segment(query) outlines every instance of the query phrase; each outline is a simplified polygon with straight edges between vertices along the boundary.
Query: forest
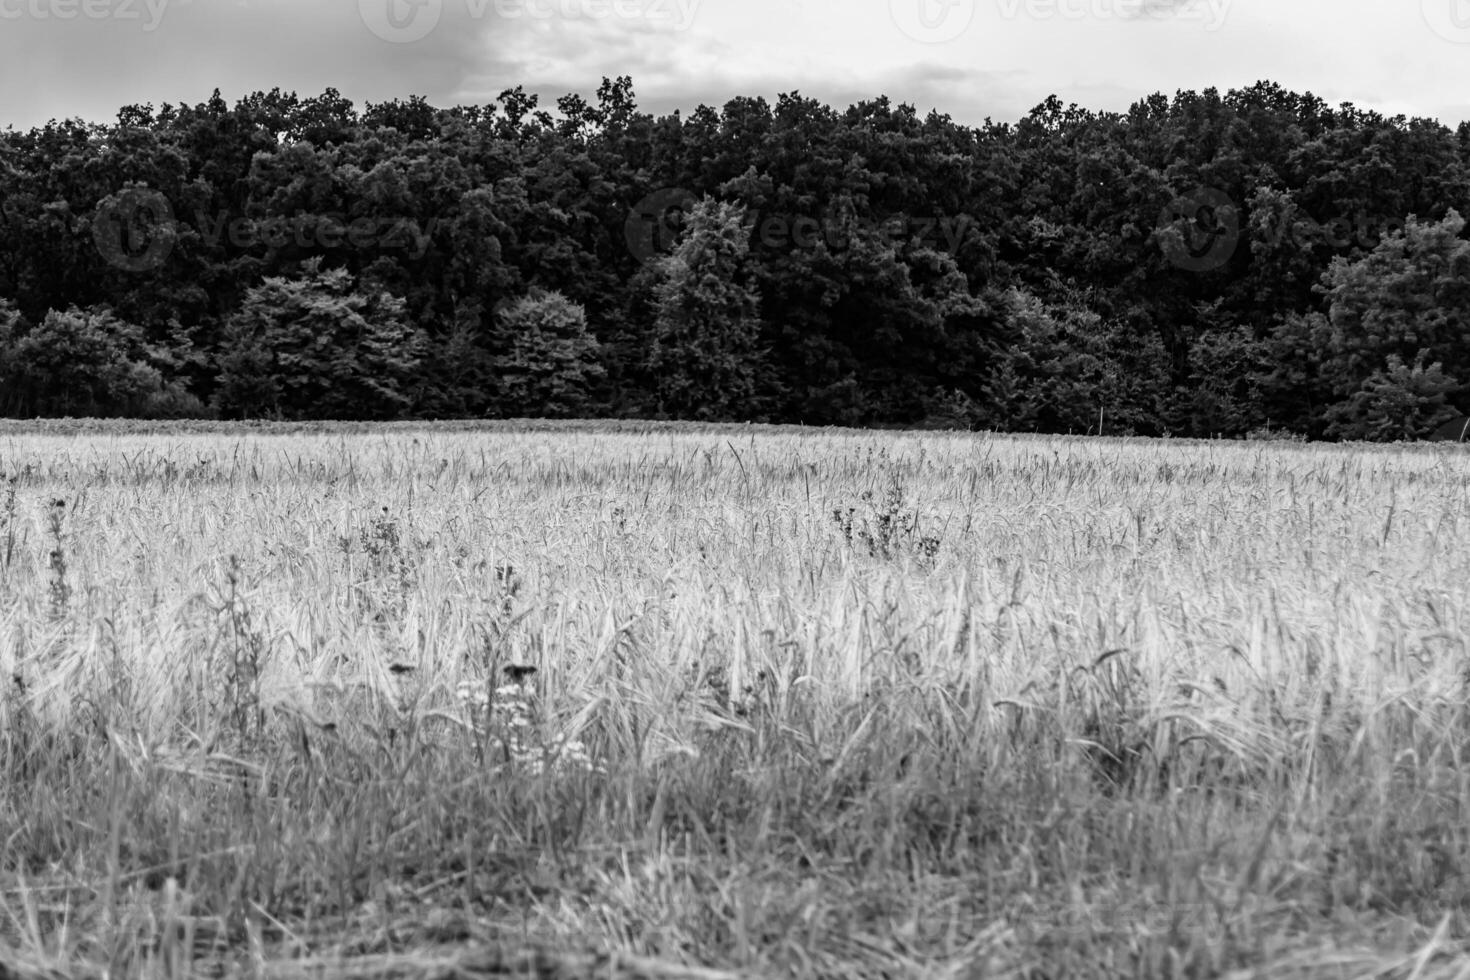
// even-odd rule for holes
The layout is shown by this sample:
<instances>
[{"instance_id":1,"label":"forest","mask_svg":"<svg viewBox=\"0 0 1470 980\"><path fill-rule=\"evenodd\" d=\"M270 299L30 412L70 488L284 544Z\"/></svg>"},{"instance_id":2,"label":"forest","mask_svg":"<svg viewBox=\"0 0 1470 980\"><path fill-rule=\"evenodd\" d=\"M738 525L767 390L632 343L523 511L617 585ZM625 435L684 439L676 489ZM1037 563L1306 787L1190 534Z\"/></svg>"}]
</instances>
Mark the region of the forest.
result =
<instances>
[{"instance_id":1,"label":"forest","mask_svg":"<svg viewBox=\"0 0 1470 980\"><path fill-rule=\"evenodd\" d=\"M1020 120L972 126L880 96L840 110L795 92L658 117L639 111L631 78L603 79L592 101L570 93L548 108L519 86L489 104L437 108L419 96L359 107L332 89L311 98L275 90L228 102L125 106L109 124L72 119L0 134L0 416L258 419L643 418L1186 437L1400 440L1423 437L1470 406L1470 123L1386 116L1273 85L1143 97L1124 113L1097 112L1049 98Z\"/></svg>"}]
</instances>

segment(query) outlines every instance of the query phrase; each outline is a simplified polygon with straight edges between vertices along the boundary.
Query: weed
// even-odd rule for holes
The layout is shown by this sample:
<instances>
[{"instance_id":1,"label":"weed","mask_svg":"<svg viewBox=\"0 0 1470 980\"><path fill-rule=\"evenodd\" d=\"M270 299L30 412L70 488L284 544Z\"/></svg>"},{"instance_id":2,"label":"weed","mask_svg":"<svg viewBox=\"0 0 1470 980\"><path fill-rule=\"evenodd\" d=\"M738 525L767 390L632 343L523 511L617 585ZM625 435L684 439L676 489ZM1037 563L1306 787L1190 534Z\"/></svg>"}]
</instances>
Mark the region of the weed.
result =
<instances>
[{"instance_id":1,"label":"weed","mask_svg":"<svg viewBox=\"0 0 1470 980\"><path fill-rule=\"evenodd\" d=\"M389 508L384 506L380 516L376 516L364 527L358 528L359 541L372 565L380 571L389 574L400 573L406 564L402 536L398 523L390 515Z\"/></svg>"},{"instance_id":2,"label":"weed","mask_svg":"<svg viewBox=\"0 0 1470 980\"><path fill-rule=\"evenodd\" d=\"M0 549L0 572L9 573L15 555L17 529L16 522L18 477L12 475L5 480L4 502L0 507L0 530L3 530L4 538L3 549Z\"/></svg>"},{"instance_id":3,"label":"weed","mask_svg":"<svg viewBox=\"0 0 1470 980\"><path fill-rule=\"evenodd\" d=\"M869 489L859 496L864 506L861 511L857 507L835 508L830 513L831 522L848 546L861 549L870 557L890 562L906 554L922 565L933 566L940 550L941 541L938 536L921 533L918 513L906 507L906 495L902 486L895 482L890 485L880 500Z\"/></svg>"},{"instance_id":4,"label":"weed","mask_svg":"<svg viewBox=\"0 0 1470 980\"><path fill-rule=\"evenodd\" d=\"M500 616L507 618L511 616L514 610L515 603L523 584L513 565L507 563L496 565L493 570L494 578L499 591Z\"/></svg>"},{"instance_id":5,"label":"weed","mask_svg":"<svg viewBox=\"0 0 1470 980\"><path fill-rule=\"evenodd\" d=\"M432 546L426 541L411 542L386 506L365 525L358 528L355 536L339 537L339 548L350 558L359 549L367 561L362 573L354 578L354 591L361 605L369 611L376 622L382 624L402 618L413 590L419 556Z\"/></svg>"},{"instance_id":6,"label":"weed","mask_svg":"<svg viewBox=\"0 0 1470 980\"><path fill-rule=\"evenodd\" d=\"M66 501L59 498L53 500L48 513L48 531L52 547L48 555L49 579L49 601L51 617L55 622L64 619L71 595L64 538L64 528L66 513Z\"/></svg>"},{"instance_id":7,"label":"weed","mask_svg":"<svg viewBox=\"0 0 1470 980\"><path fill-rule=\"evenodd\" d=\"M1244 436L1247 441L1261 441L1295 443L1306 443L1307 439L1305 435L1297 433L1284 429L1272 429L1269 424L1253 429Z\"/></svg>"},{"instance_id":8,"label":"weed","mask_svg":"<svg viewBox=\"0 0 1470 980\"><path fill-rule=\"evenodd\" d=\"M226 592L214 609L223 618L227 627L223 667L223 697L226 716L233 730L232 734L239 748L246 748L257 745L264 736L266 719L261 700L261 680L269 654L269 641L256 624L251 610L242 594L242 567L238 556L230 555L226 577Z\"/></svg>"},{"instance_id":9,"label":"weed","mask_svg":"<svg viewBox=\"0 0 1470 980\"><path fill-rule=\"evenodd\" d=\"M482 682L464 681L457 687L456 696L467 715L470 730L499 750L499 764L531 775L578 770L588 772L603 771L602 766L592 761L582 740L572 735L548 732L549 719L542 714L534 679L537 669L527 665L508 665L503 668L505 682L495 686L490 679Z\"/></svg>"}]
</instances>

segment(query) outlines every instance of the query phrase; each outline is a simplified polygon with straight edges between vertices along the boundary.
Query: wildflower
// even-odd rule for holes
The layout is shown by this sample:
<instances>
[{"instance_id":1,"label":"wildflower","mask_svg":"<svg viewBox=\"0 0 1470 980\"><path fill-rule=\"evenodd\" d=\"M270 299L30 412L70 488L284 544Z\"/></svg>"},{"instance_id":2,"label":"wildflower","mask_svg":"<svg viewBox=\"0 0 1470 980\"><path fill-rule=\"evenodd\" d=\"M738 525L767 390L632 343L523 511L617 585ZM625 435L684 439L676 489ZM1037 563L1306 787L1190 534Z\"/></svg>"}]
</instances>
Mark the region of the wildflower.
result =
<instances>
[{"instance_id":1,"label":"wildflower","mask_svg":"<svg viewBox=\"0 0 1470 980\"><path fill-rule=\"evenodd\" d=\"M579 770L602 772L603 768L592 761L583 742L574 738L557 738L546 740L535 711L535 692L529 680L529 672L522 670L516 681L496 687L492 698L488 682L461 681L456 690L456 696L469 717L469 726L479 735L493 734L505 745L512 765L536 775L544 773L549 765L553 771Z\"/></svg>"}]
</instances>

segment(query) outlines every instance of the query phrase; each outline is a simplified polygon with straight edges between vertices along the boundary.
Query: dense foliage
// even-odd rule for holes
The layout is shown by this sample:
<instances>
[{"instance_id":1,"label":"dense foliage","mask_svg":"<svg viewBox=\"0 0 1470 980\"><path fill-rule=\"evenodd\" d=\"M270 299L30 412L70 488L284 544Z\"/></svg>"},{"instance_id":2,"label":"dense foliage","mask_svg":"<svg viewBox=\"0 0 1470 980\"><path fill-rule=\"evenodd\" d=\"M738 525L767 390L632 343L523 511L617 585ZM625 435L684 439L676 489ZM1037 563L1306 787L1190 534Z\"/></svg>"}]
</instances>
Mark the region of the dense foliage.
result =
<instances>
[{"instance_id":1,"label":"dense foliage","mask_svg":"<svg viewBox=\"0 0 1470 980\"><path fill-rule=\"evenodd\" d=\"M970 127L878 97L840 111L794 93L657 118L637 110L630 79L604 80L594 103L567 95L549 112L518 87L490 105L437 109L419 98L356 107L333 90L311 99L272 90L237 102L125 107L109 126L72 120L0 134L0 411L18 416L67 414L303 418L586 416L799 421L816 424L957 426L1036 431L1238 436L1268 429L1336 439L1423 436L1470 403L1470 249L1461 215L1470 213L1470 126L1380 115L1261 83L1244 90L1149 96L1123 114L1091 112L1050 99L1017 123Z\"/></svg>"}]
</instances>

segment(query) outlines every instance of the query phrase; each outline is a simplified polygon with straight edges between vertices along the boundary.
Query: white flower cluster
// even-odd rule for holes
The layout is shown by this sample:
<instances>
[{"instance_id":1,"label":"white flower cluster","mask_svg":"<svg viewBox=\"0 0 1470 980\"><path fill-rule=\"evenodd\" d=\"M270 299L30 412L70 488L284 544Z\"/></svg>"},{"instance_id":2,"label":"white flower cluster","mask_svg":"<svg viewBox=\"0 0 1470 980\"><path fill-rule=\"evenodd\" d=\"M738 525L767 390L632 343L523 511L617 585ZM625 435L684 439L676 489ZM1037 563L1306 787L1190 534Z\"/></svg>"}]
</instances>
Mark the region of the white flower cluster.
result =
<instances>
[{"instance_id":1,"label":"white flower cluster","mask_svg":"<svg viewBox=\"0 0 1470 980\"><path fill-rule=\"evenodd\" d=\"M489 682L463 681L456 689L457 698L468 714L470 725L478 735L489 734L504 744L513 766L537 776L547 771L562 772L576 769L589 772L603 772L603 767L592 762L581 739L560 737L546 739L536 717L534 688L528 680L517 683L506 683L495 689L492 697Z\"/></svg>"}]
</instances>

